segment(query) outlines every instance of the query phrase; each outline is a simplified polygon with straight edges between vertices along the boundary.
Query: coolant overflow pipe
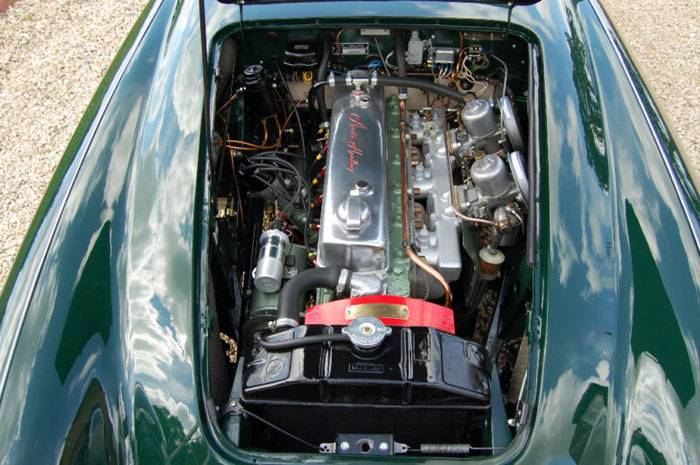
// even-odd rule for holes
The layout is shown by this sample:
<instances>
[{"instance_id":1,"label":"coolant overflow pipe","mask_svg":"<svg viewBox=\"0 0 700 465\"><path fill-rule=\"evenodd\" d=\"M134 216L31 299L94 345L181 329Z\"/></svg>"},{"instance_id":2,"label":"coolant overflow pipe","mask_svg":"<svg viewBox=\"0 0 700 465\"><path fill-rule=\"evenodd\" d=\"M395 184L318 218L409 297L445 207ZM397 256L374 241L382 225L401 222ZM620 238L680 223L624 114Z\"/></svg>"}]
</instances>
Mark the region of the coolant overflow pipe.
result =
<instances>
[{"instance_id":1,"label":"coolant overflow pipe","mask_svg":"<svg viewBox=\"0 0 700 465\"><path fill-rule=\"evenodd\" d=\"M331 43L333 40L333 33L326 33L324 38L323 49L319 66L316 77L317 81L323 81L326 79L327 71L327 67L331 50ZM320 90L316 90L316 93L322 120L323 123L329 121L328 112L326 104L324 89L322 87Z\"/></svg>"},{"instance_id":2,"label":"coolant overflow pipe","mask_svg":"<svg viewBox=\"0 0 700 465\"><path fill-rule=\"evenodd\" d=\"M291 327L295 327L299 325L299 300L302 295L311 289L321 288L336 289L338 285L341 276L342 268L311 268L297 274L296 276L287 281L280 292L277 319L274 324L275 328ZM346 279L348 283L352 273L346 271Z\"/></svg>"}]
</instances>

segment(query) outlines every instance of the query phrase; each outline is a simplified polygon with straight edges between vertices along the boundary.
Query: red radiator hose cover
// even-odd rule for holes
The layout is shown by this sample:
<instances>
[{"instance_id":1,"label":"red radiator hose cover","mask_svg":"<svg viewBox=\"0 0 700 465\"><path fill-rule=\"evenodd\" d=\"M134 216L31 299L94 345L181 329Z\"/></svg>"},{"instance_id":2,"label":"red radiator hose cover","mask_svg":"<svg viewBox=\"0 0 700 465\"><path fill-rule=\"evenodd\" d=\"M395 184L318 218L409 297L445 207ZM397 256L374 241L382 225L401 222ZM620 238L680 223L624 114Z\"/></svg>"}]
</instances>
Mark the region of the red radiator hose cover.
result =
<instances>
[{"instance_id":1,"label":"red radiator hose cover","mask_svg":"<svg viewBox=\"0 0 700 465\"><path fill-rule=\"evenodd\" d=\"M379 318L384 324L392 326L423 327L431 327L451 334L455 333L454 315L452 309L418 299L388 295L378 295L338 300L314 306L306 310L305 325L338 325L347 326L355 317L367 315Z\"/></svg>"}]
</instances>

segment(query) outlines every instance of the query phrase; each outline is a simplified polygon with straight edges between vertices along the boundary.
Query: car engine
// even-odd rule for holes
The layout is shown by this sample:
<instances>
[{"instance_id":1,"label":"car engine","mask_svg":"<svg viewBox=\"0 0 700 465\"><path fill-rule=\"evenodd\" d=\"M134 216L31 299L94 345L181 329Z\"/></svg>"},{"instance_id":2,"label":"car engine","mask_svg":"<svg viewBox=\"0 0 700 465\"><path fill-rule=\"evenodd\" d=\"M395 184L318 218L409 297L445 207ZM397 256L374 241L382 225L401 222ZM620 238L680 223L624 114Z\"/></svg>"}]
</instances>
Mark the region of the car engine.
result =
<instances>
[{"instance_id":1,"label":"car engine","mask_svg":"<svg viewBox=\"0 0 700 465\"><path fill-rule=\"evenodd\" d=\"M500 427L517 433L527 366L526 320L531 298L531 274L527 258L530 192L529 138L532 79L529 44L523 38L497 33L412 28L397 30L346 27L339 30L246 31L246 40L267 44L265 53L250 57L239 35L230 36L219 52L221 71L217 85L216 137L218 150L214 173L215 213L212 219L211 289L216 325L209 350L228 354L227 376L217 385L222 429L231 442L240 447L285 452L361 455L491 455L504 446L490 441L494 411L508 412ZM496 54L506 40L511 44L507 57Z\"/></svg>"}]
</instances>

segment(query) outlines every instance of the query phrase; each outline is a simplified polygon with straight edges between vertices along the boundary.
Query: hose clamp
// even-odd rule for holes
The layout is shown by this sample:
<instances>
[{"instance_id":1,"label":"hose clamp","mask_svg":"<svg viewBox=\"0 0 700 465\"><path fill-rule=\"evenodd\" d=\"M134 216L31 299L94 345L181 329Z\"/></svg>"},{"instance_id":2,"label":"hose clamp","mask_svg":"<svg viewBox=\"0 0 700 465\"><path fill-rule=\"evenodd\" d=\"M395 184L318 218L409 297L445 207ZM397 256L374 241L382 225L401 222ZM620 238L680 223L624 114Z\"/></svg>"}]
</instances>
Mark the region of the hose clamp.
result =
<instances>
[{"instance_id":1,"label":"hose clamp","mask_svg":"<svg viewBox=\"0 0 700 465\"><path fill-rule=\"evenodd\" d=\"M299 322L291 318L280 318L274 321L274 328L276 329L293 327L297 327L299 326Z\"/></svg>"},{"instance_id":2,"label":"hose clamp","mask_svg":"<svg viewBox=\"0 0 700 465\"><path fill-rule=\"evenodd\" d=\"M341 269L337 284L336 285L336 294L340 295L344 294L348 288L348 284L350 280L350 271L345 268Z\"/></svg>"}]
</instances>

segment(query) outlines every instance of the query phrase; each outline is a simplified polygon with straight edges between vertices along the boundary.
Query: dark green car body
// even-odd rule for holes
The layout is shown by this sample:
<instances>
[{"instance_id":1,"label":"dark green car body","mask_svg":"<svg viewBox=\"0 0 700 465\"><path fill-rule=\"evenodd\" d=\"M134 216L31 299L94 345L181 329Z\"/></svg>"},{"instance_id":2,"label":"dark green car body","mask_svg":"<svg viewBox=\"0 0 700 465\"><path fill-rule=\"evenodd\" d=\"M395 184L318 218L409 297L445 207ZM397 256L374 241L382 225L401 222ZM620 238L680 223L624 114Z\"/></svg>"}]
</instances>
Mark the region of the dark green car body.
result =
<instances>
[{"instance_id":1,"label":"dark green car body","mask_svg":"<svg viewBox=\"0 0 700 465\"><path fill-rule=\"evenodd\" d=\"M153 1L126 42L70 144L31 227L1 298L0 354L2 393L0 408L0 455L2 463L147 463L151 464L326 461L339 459L315 454L258 454L234 448L221 433L206 402L205 338L207 327L208 180L202 112L203 86L196 1ZM510 446L493 457L478 459L480 463L564 464L643 463L700 463L700 201L685 164L642 81L597 2L545 0L512 9L512 30L535 44L539 55L537 265L529 323L532 365L538 367L529 381L529 414ZM245 22L256 27L282 27L293 24L405 24L413 22L492 28L504 27L508 12L506 5L438 2L345 2L245 5ZM240 7L211 1L206 6L210 56L215 57L222 38L238 28ZM393 457L406 463L428 460Z\"/></svg>"}]
</instances>

